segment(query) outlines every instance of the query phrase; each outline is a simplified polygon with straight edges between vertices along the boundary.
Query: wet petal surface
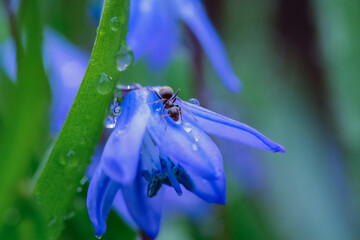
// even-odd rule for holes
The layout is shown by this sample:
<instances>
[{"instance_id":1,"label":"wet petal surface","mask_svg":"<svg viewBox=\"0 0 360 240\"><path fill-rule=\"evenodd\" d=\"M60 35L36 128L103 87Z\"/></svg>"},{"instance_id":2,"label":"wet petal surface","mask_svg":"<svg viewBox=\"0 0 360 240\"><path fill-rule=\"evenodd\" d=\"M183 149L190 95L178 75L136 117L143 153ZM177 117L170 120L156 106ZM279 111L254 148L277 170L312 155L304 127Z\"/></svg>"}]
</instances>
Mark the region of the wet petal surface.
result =
<instances>
[{"instance_id":1,"label":"wet petal surface","mask_svg":"<svg viewBox=\"0 0 360 240\"><path fill-rule=\"evenodd\" d=\"M223 162L221 154L218 148L208 135L203 132L200 128L189 122L181 123L181 120L176 122L168 116L160 121L163 105L162 107L162 102L150 105L152 110L151 116L149 120L148 127L151 136L162 153L166 155L172 160L181 164L187 169L191 170L208 179L216 179L223 171ZM156 101L155 94L151 93L147 101L152 102Z\"/></svg>"},{"instance_id":2,"label":"wet petal surface","mask_svg":"<svg viewBox=\"0 0 360 240\"><path fill-rule=\"evenodd\" d=\"M87 206L90 219L94 227L95 231L95 235L103 235L106 231L106 220L111 208L114 198L121 185L113 181L103 172L101 164L95 172L94 176L92 178L88 189L87 200Z\"/></svg>"},{"instance_id":3,"label":"wet petal surface","mask_svg":"<svg viewBox=\"0 0 360 240\"><path fill-rule=\"evenodd\" d=\"M179 104L185 109L189 109L191 112L184 112L184 118L188 121L199 127L208 133L217 136L230 139L239 142L261 149L269 151L278 152L284 152L286 151L284 147L272 141L268 138L253 128L247 125L221 115L196 105L186 102ZM195 120L191 114L191 113L194 115Z\"/></svg>"},{"instance_id":4,"label":"wet petal surface","mask_svg":"<svg viewBox=\"0 0 360 240\"><path fill-rule=\"evenodd\" d=\"M118 119L116 127L110 136L105 146L101 161L104 162L104 171L115 181L122 183L128 183L134 180L136 174L136 170L138 166L140 151L147 122L150 116L150 111L148 106L144 104L147 93L145 90L137 90L131 92L126 96L122 105L123 111Z\"/></svg>"}]
</instances>

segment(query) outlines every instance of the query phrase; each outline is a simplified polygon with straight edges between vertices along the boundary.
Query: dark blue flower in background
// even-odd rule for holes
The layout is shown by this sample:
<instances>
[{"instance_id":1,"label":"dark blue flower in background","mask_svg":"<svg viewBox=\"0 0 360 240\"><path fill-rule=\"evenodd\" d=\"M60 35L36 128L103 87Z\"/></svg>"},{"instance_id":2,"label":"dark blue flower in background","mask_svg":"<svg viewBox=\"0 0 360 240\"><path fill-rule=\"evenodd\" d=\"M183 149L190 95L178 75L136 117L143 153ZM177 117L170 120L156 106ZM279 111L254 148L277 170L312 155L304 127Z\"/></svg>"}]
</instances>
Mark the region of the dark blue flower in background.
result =
<instances>
[{"instance_id":1,"label":"dark blue flower in background","mask_svg":"<svg viewBox=\"0 0 360 240\"><path fill-rule=\"evenodd\" d=\"M131 7L127 42L133 50L135 61L141 58L146 58L149 65L156 68L166 65L171 58L178 44L180 37L179 31L180 21L184 22L191 30L197 38L216 72L227 88L232 91L239 91L241 87L240 81L234 72L228 59L225 48L220 38L213 25L212 25L200 0L131 0Z\"/></svg>"},{"instance_id":2,"label":"dark blue flower in background","mask_svg":"<svg viewBox=\"0 0 360 240\"><path fill-rule=\"evenodd\" d=\"M66 39L54 30L47 28L44 33L43 46L43 52L44 66L49 82L52 95L51 120L51 130L54 135L59 133L70 109L73 101L79 88L85 73L89 56ZM13 40L9 39L0 45L0 65L12 81L16 81L16 52Z\"/></svg>"},{"instance_id":3,"label":"dark blue flower in background","mask_svg":"<svg viewBox=\"0 0 360 240\"><path fill-rule=\"evenodd\" d=\"M143 230L149 237L153 238L159 233L163 195L163 185L173 187L177 194L181 195L183 191L189 191L208 202L222 204L226 203L226 184L221 153L207 133L241 142L254 147L275 152L286 152L282 146L273 142L253 128L191 103L176 101L183 110L183 124L180 120L176 122L167 116L160 121L163 107L163 103L145 104L154 102L158 99L154 93L145 88L130 91L124 99L121 112L115 128L108 139L104 149L99 163L89 186L87 203L90 219L98 236L106 232L106 218L113 204L125 219L129 222Z\"/></svg>"},{"instance_id":4,"label":"dark blue flower in background","mask_svg":"<svg viewBox=\"0 0 360 240\"><path fill-rule=\"evenodd\" d=\"M142 59L146 59L150 69L160 69L167 65L173 57L181 39L180 28L181 21L188 26L197 38L217 74L227 88L232 91L236 92L241 89L241 82L234 72L232 68L223 43L207 15L205 10L200 0L131 0L130 5L129 30L127 38L127 43L133 50L135 61ZM93 4L90 8L91 14L94 18L99 18L101 8L99 5L96 9Z\"/></svg>"}]
</instances>

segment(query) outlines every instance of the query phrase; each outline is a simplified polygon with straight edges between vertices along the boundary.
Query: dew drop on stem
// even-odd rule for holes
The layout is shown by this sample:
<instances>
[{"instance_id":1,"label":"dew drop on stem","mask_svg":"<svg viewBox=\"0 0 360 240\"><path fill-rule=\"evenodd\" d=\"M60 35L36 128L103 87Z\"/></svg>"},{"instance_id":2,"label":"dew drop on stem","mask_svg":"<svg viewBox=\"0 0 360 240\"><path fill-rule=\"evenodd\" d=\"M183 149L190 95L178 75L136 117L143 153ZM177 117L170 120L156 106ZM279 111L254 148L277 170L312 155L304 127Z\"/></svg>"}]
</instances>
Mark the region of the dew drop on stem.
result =
<instances>
[{"instance_id":1,"label":"dew drop on stem","mask_svg":"<svg viewBox=\"0 0 360 240\"><path fill-rule=\"evenodd\" d=\"M134 59L132 50L125 42L123 43L122 43L120 48L116 55L116 62L117 68L119 71L123 71L127 69L133 62Z\"/></svg>"},{"instance_id":2,"label":"dew drop on stem","mask_svg":"<svg viewBox=\"0 0 360 240\"><path fill-rule=\"evenodd\" d=\"M101 73L101 74L98 81L96 89L97 89L98 93L102 94L103 95L110 93L112 90L113 84L112 77L108 75L105 73Z\"/></svg>"}]
</instances>

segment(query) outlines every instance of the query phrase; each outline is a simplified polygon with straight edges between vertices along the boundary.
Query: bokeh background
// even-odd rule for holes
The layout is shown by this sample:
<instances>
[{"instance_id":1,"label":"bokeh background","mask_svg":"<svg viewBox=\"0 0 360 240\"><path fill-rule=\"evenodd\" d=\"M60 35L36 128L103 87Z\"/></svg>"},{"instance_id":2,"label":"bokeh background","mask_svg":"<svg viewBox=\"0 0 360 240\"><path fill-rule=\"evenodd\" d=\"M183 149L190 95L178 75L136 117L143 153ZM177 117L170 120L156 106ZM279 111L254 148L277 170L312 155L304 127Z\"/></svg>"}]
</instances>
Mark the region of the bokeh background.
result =
<instances>
[{"instance_id":1,"label":"bokeh background","mask_svg":"<svg viewBox=\"0 0 360 240\"><path fill-rule=\"evenodd\" d=\"M184 196L184 205L176 206L170 196L164 211L164 218L159 239L232 239L337 240L360 239L360 61L360 2L356 0L337 1L333 0L267 0L204 0L204 4L212 21L224 42L234 70L242 80L244 90L239 94L231 93L224 87L206 58L197 40L186 26L182 26L182 41L172 62L163 69L150 69L144 61L135 64L121 75L120 83L124 84L137 82L143 85L171 85L174 89L181 88L180 97L185 100L196 96L201 105L254 127L273 140L285 146L288 151L284 154L275 154L254 149L226 140L214 138L223 154L228 183L227 206L209 205ZM9 188L10 202L2 217L1 239L42 239L46 225L41 220L29 197L28 190L34 174L52 141L49 119L44 117L36 130L37 134L26 134L29 130L21 121L27 121L28 107L37 99L18 101L1 90L0 103L14 101L10 110L1 108L0 123L0 149L15 149L23 154L23 158L29 159L25 171L17 171L21 163L7 163L5 159L0 159L1 188ZM42 31L44 26L54 29L89 56L96 34L97 23L96 12L100 2L91 0L55 0L51 1L39 0L35 6L28 6L33 13L27 20L38 16L42 25L37 30ZM66 225L60 239L94 239L94 231L88 218L85 199L87 187L86 183L78 188L78 194L65 219ZM102 239L135 239L136 233L123 222L115 212L111 212L108 222L108 230ZM11 37L11 18L17 16L9 14L7 7L17 3L4 0L0 4L0 45ZM19 144L10 138L11 133L22 132L28 137ZM34 56L31 60L35 70L41 62L41 56ZM0 78L7 78L6 72L3 63L0 67ZM48 102L39 105L45 112L50 112ZM37 92L39 85L29 85L32 91ZM14 119L11 130L5 122ZM27 150L30 143L35 146L36 151ZM7 181L16 182L10 188ZM42 101L51 98L42 96Z\"/></svg>"}]
</instances>

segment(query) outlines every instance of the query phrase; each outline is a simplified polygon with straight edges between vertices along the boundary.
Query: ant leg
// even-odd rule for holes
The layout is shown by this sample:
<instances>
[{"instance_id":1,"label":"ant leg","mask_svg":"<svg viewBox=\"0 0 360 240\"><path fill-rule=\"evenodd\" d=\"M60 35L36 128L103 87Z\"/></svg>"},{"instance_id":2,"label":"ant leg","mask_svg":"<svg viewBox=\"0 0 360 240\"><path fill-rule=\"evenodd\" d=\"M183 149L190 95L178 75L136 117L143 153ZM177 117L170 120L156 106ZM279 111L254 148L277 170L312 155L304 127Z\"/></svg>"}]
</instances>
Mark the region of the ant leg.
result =
<instances>
[{"instance_id":1,"label":"ant leg","mask_svg":"<svg viewBox=\"0 0 360 240\"><path fill-rule=\"evenodd\" d=\"M164 116L165 117L166 116L169 116L169 114L164 114L166 115L162 115L159 121L160 122L163 118L165 122Z\"/></svg>"},{"instance_id":2,"label":"ant leg","mask_svg":"<svg viewBox=\"0 0 360 240\"><path fill-rule=\"evenodd\" d=\"M164 117L167 116L169 116L169 114L165 114L167 115L162 115L159 121L160 123L162 119L163 121L164 119L165 127L165 131L167 128L167 123Z\"/></svg>"},{"instance_id":3,"label":"ant leg","mask_svg":"<svg viewBox=\"0 0 360 240\"><path fill-rule=\"evenodd\" d=\"M175 93L171 99L171 101L172 99L174 103L175 100L173 99L176 99L178 94L180 90L179 88Z\"/></svg>"},{"instance_id":4,"label":"ant leg","mask_svg":"<svg viewBox=\"0 0 360 240\"><path fill-rule=\"evenodd\" d=\"M167 99L160 99L162 100L158 100L154 102L150 103L145 103L148 104L152 104L164 101Z\"/></svg>"},{"instance_id":5,"label":"ant leg","mask_svg":"<svg viewBox=\"0 0 360 240\"><path fill-rule=\"evenodd\" d=\"M184 109L180 111L189 111L192 116L197 123L197 120L193 114L190 109ZM174 105L177 106L179 105ZM182 115L181 114L181 116L182 116Z\"/></svg>"},{"instance_id":6,"label":"ant leg","mask_svg":"<svg viewBox=\"0 0 360 240\"><path fill-rule=\"evenodd\" d=\"M161 113L161 118L163 117L165 108L163 105L162 115ZM161 121L161 119L159 120Z\"/></svg>"},{"instance_id":7,"label":"ant leg","mask_svg":"<svg viewBox=\"0 0 360 240\"><path fill-rule=\"evenodd\" d=\"M149 89L149 90L154 92L160 100L161 99L163 98L158 94L156 90L152 89Z\"/></svg>"},{"instance_id":8,"label":"ant leg","mask_svg":"<svg viewBox=\"0 0 360 240\"><path fill-rule=\"evenodd\" d=\"M183 102L179 97L175 97L175 100L174 98L173 103L177 100L179 100L180 103L184 103Z\"/></svg>"}]
</instances>

